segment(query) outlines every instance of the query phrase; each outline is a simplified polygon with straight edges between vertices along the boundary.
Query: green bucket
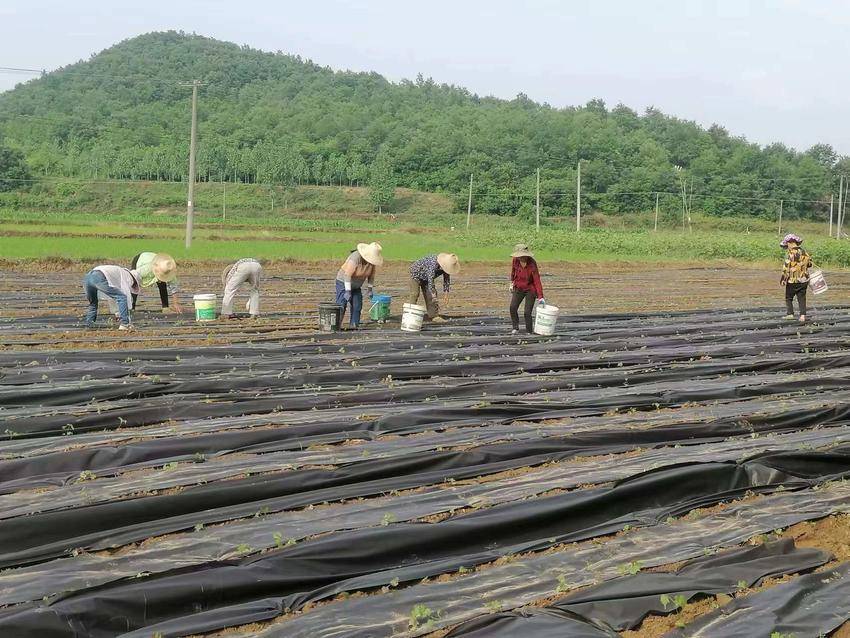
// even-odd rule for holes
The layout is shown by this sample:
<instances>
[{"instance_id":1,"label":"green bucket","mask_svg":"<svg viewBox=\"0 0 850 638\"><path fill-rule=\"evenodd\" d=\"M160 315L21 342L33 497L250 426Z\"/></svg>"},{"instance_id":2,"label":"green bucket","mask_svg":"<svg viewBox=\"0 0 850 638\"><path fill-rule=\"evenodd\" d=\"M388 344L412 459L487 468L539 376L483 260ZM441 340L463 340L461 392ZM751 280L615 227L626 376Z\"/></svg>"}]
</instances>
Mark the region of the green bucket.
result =
<instances>
[{"instance_id":1,"label":"green bucket","mask_svg":"<svg viewBox=\"0 0 850 638\"><path fill-rule=\"evenodd\" d=\"M193 296L195 311L196 321L214 321L216 318L216 294L198 294Z\"/></svg>"},{"instance_id":2,"label":"green bucket","mask_svg":"<svg viewBox=\"0 0 850 638\"><path fill-rule=\"evenodd\" d=\"M373 304L368 315L372 321L383 322L387 320L390 316L390 312L391 296L387 295L373 295L372 300Z\"/></svg>"}]
</instances>

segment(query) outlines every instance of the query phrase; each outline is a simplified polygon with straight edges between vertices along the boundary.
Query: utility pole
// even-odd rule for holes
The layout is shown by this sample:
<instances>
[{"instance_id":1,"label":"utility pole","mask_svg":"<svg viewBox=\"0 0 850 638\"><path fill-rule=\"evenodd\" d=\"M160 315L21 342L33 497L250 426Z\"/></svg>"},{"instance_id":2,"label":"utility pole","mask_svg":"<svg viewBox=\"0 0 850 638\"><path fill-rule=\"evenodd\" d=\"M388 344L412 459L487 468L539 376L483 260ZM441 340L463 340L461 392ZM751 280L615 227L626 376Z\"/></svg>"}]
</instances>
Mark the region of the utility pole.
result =
<instances>
[{"instance_id":1,"label":"utility pole","mask_svg":"<svg viewBox=\"0 0 850 638\"><path fill-rule=\"evenodd\" d=\"M468 202L468 206L466 227L469 231L471 221L472 199L473 179L473 175L471 172L470 177L469 193Z\"/></svg>"},{"instance_id":2,"label":"utility pole","mask_svg":"<svg viewBox=\"0 0 850 638\"><path fill-rule=\"evenodd\" d=\"M845 185L843 198L839 207L838 216L838 225L836 237L837 239L841 239L843 224L844 224L848 193L850 190L850 180L844 180Z\"/></svg>"},{"instance_id":3,"label":"utility pole","mask_svg":"<svg viewBox=\"0 0 850 638\"><path fill-rule=\"evenodd\" d=\"M540 170L538 167L537 171L536 190L536 232L539 232L540 228Z\"/></svg>"},{"instance_id":4,"label":"utility pole","mask_svg":"<svg viewBox=\"0 0 850 638\"><path fill-rule=\"evenodd\" d=\"M659 194L657 191L656 195L655 210L654 231L657 232L658 226L659 204Z\"/></svg>"},{"instance_id":5,"label":"utility pole","mask_svg":"<svg viewBox=\"0 0 850 638\"><path fill-rule=\"evenodd\" d=\"M783 206L784 200L780 199L779 216L779 224L778 233L781 238L782 235L782 224Z\"/></svg>"},{"instance_id":6,"label":"utility pole","mask_svg":"<svg viewBox=\"0 0 850 638\"><path fill-rule=\"evenodd\" d=\"M832 237L833 223L833 214L834 196L833 192L830 199L829 220L829 236Z\"/></svg>"},{"instance_id":7,"label":"utility pole","mask_svg":"<svg viewBox=\"0 0 850 638\"><path fill-rule=\"evenodd\" d=\"M223 187L223 195L222 212L223 210L222 217L222 221L226 220L226 181L222 181Z\"/></svg>"},{"instance_id":8,"label":"utility pole","mask_svg":"<svg viewBox=\"0 0 850 638\"><path fill-rule=\"evenodd\" d=\"M577 165L577 202L576 206L577 214L577 232L580 232L581 228L581 161L579 158Z\"/></svg>"},{"instance_id":9,"label":"utility pole","mask_svg":"<svg viewBox=\"0 0 850 638\"><path fill-rule=\"evenodd\" d=\"M840 237L841 218L842 210L843 194L844 186L844 177L842 174L840 178L839 193L839 197L837 214L836 239Z\"/></svg>"},{"instance_id":10,"label":"utility pole","mask_svg":"<svg viewBox=\"0 0 850 638\"><path fill-rule=\"evenodd\" d=\"M195 169L195 159L197 128L197 89L201 84L198 80L194 80L191 84L184 84L184 86L192 86L192 100L191 123L190 146L188 186L186 231L185 246L188 250L191 246L193 231L194 203Z\"/></svg>"}]
</instances>

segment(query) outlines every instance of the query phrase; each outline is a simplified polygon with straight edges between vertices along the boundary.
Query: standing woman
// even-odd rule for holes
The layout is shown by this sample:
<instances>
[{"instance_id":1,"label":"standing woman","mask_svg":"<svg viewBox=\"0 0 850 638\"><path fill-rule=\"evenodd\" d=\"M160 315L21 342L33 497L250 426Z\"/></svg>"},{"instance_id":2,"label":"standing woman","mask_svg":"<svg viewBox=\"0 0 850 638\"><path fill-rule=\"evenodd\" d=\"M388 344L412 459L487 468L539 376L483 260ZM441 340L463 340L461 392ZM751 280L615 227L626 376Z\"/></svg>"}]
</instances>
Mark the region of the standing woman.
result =
<instances>
[{"instance_id":1,"label":"standing woman","mask_svg":"<svg viewBox=\"0 0 850 638\"><path fill-rule=\"evenodd\" d=\"M529 335L533 332L532 311L534 307L535 300L541 304L545 304L538 266L533 256L526 244L516 244L512 255L511 283L510 288L512 294L510 306L510 315L512 323L512 334L516 334L519 329L519 320L518 311L521 301L525 300L524 315L526 331Z\"/></svg>"},{"instance_id":2,"label":"standing woman","mask_svg":"<svg viewBox=\"0 0 850 638\"><path fill-rule=\"evenodd\" d=\"M813 264L811 257L801 246L803 240L799 236L789 233L780 241L780 246L787 249L780 283L785 286L785 297L787 312L785 319L794 320L793 300L796 295L799 308L799 323L806 323L806 293L809 282L809 269Z\"/></svg>"},{"instance_id":3,"label":"standing woman","mask_svg":"<svg viewBox=\"0 0 850 638\"><path fill-rule=\"evenodd\" d=\"M335 284L336 296L336 303L342 307L342 314L339 321L344 317L347 306L351 305L350 327L355 330L359 327L362 310L362 286L366 284L369 298L371 299L373 292L374 279L378 267L383 265L382 247L379 243L374 242L369 244L363 243L358 244L356 250L352 251L338 271Z\"/></svg>"},{"instance_id":4,"label":"standing woman","mask_svg":"<svg viewBox=\"0 0 850 638\"><path fill-rule=\"evenodd\" d=\"M444 305L447 305L451 286L451 276L456 275L460 272L460 263L456 254L444 253L427 255L412 264L409 271L411 278L409 286L410 291L409 304L418 304L420 295L424 297L428 318L435 322L442 322L446 320L439 315L439 306L435 281L441 275L443 279Z\"/></svg>"},{"instance_id":5,"label":"standing woman","mask_svg":"<svg viewBox=\"0 0 850 638\"><path fill-rule=\"evenodd\" d=\"M175 312L182 313L182 308L176 295L177 290L176 279L176 263L170 255L163 253L143 252L136 255L131 262L131 268L139 272L141 279L141 286L145 288L156 284L159 292L163 313ZM135 309L138 293L132 297L132 309ZM173 301L173 310L169 303Z\"/></svg>"}]
</instances>

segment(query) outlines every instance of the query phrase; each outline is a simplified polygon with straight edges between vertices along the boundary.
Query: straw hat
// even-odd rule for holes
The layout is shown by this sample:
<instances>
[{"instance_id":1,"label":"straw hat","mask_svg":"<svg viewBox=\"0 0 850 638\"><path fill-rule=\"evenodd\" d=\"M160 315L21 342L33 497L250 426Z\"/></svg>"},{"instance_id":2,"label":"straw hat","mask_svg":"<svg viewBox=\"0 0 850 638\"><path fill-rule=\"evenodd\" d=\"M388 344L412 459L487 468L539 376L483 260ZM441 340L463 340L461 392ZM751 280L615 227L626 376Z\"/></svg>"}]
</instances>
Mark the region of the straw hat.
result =
<instances>
[{"instance_id":1,"label":"straw hat","mask_svg":"<svg viewBox=\"0 0 850 638\"><path fill-rule=\"evenodd\" d=\"M175 279L176 275L176 264L174 260L170 255L163 253L157 253L152 262L152 270L156 279L161 282L167 283Z\"/></svg>"},{"instance_id":2,"label":"straw hat","mask_svg":"<svg viewBox=\"0 0 850 638\"><path fill-rule=\"evenodd\" d=\"M363 259L372 265L377 266L383 265L384 261L382 254L382 247L378 242L373 242L368 244L364 243L359 243L357 246L357 251Z\"/></svg>"},{"instance_id":3,"label":"straw hat","mask_svg":"<svg viewBox=\"0 0 850 638\"><path fill-rule=\"evenodd\" d=\"M442 253L437 254L437 261L441 269L448 275L457 275L460 271L460 265L459 260L456 254Z\"/></svg>"},{"instance_id":4,"label":"straw hat","mask_svg":"<svg viewBox=\"0 0 850 638\"><path fill-rule=\"evenodd\" d=\"M519 243L514 246L514 251L511 255L512 258L516 258L525 257L532 258L534 257L533 253L529 249L528 245L523 243Z\"/></svg>"}]
</instances>

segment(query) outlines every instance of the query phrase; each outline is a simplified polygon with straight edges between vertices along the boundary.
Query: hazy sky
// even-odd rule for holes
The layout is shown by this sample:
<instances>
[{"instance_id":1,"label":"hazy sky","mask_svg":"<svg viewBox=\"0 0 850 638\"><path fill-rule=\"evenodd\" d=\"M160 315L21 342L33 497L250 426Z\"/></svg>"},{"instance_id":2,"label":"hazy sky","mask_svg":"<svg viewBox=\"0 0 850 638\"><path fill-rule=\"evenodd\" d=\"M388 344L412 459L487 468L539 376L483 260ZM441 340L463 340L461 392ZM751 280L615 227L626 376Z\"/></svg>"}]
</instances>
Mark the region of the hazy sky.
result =
<instances>
[{"instance_id":1,"label":"hazy sky","mask_svg":"<svg viewBox=\"0 0 850 638\"><path fill-rule=\"evenodd\" d=\"M848 43L850 39L850 0L561 0L431 0L427 3L402 0L187 0L102 1L88 0L0 0L0 66L51 69L83 59L121 40L154 30L184 30L262 49L297 54L333 68L376 71L391 79L413 78L420 72L440 82L462 85L479 94L510 98L520 92L557 107L580 104L599 96L611 106L622 102L638 111L652 104L665 112L707 125L717 121L733 133L762 144L779 141L802 150L820 141L831 143L841 153L850 154ZM0 90L10 89L25 76L0 73Z\"/></svg>"}]
</instances>

